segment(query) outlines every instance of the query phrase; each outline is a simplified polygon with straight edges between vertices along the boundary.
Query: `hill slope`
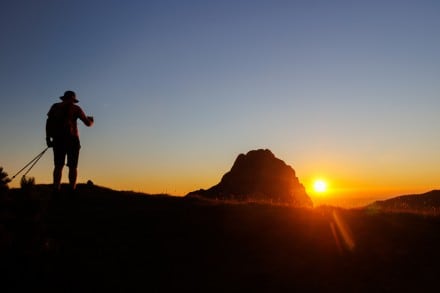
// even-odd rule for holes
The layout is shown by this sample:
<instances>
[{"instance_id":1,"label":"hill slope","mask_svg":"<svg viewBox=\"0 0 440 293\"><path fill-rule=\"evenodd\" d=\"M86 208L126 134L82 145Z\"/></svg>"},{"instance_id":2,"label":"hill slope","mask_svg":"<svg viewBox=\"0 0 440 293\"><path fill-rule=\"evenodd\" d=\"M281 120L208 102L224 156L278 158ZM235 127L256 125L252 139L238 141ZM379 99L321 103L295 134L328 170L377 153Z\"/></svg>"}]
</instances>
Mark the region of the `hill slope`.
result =
<instances>
[{"instance_id":1,"label":"hill slope","mask_svg":"<svg viewBox=\"0 0 440 293\"><path fill-rule=\"evenodd\" d=\"M407 212L412 213L423 214L440 215L440 190L433 190L424 194L406 195L400 196L386 200L381 201L377 201L367 207L371 208L391 212Z\"/></svg>"},{"instance_id":2,"label":"hill slope","mask_svg":"<svg viewBox=\"0 0 440 293\"><path fill-rule=\"evenodd\" d=\"M321 209L306 209L258 204L218 204L193 198L160 197L114 191L92 186L80 186L79 193L72 197L50 202L35 198L29 202L35 209L26 208L24 201L2 206L0 263L3 281L0 288L7 292L41 291L66 292L95 291L192 292L407 292L425 291L438 284L437 266L440 260L440 218L404 214L368 213L362 210ZM40 210L47 204L47 211Z\"/></svg>"}]
</instances>

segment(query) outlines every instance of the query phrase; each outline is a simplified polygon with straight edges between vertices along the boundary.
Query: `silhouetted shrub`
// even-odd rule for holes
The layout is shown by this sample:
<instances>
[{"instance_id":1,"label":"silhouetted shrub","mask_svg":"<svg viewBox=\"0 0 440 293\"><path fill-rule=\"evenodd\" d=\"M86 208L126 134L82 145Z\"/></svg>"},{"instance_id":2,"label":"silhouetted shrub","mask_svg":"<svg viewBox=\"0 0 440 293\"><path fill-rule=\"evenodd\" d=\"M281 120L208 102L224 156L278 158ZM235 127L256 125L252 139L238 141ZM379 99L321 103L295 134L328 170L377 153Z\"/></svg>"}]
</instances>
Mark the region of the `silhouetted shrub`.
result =
<instances>
[{"instance_id":1,"label":"silhouetted shrub","mask_svg":"<svg viewBox=\"0 0 440 293\"><path fill-rule=\"evenodd\" d=\"M2 167L0 167L0 196L3 196L9 189L8 183L12 180L10 178L9 180L8 174L5 172L4 172Z\"/></svg>"},{"instance_id":2,"label":"silhouetted shrub","mask_svg":"<svg viewBox=\"0 0 440 293\"><path fill-rule=\"evenodd\" d=\"M26 178L24 175L21 179L20 183L21 189L23 192L28 193L32 191L34 189L35 185L35 178L33 177Z\"/></svg>"}]
</instances>

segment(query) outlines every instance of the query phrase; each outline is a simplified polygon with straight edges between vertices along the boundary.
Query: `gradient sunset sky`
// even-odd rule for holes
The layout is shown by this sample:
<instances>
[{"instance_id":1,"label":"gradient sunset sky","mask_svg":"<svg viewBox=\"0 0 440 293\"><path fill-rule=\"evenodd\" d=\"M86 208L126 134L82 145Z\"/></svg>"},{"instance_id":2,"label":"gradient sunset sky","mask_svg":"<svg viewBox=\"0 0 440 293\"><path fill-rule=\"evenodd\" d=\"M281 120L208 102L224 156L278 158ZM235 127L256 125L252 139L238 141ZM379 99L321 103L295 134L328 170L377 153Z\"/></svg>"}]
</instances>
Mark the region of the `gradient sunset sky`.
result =
<instances>
[{"instance_id":1,"label":"gradient sunset sky","mask_svg":"<svg viewBox=\"0 0 440 293\"><path fill-rule=\"evenodd\" d=\"M0 2L0 133L1 137L0 164L11 177L45 147L45 118L50 107L67 90L74 90L85 113L95 117L94 128L80 127L82 146L79 170L79 182L90 179L96 184L116 189L179 195L216 184L232 165L237 155L253 149L266 148L293 167L314 201L355 201L361 198L382 198L440 188L440 1L312 1L241 0L227 1L97 1L89 0L33 1L8 0ZM51 183L52 154L48 153L30 174L39 183ZM326 195L316 196L310 188L317 177L328 180L329 191ZM11 186L19 185L18 177Z\"/></svg>"}]
</instances>

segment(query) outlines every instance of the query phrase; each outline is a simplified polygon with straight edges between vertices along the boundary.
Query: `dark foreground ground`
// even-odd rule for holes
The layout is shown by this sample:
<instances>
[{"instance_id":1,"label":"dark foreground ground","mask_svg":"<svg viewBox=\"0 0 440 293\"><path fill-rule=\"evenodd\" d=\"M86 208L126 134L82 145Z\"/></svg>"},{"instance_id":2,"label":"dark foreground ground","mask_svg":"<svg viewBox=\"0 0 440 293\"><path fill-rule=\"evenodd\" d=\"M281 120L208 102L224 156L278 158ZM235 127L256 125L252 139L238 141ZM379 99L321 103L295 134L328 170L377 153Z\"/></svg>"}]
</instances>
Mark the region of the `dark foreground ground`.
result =
<instances>
[{"instance_id":1,"label":"dark foreground ground","mask_svg":"<svg viewBox=\"0 0 440 293\"><path fill-rule=\"evenodd\" d=\"M391 292L435 292L439 290L440 240L440 218L396 213L379 213L372 210L344 210L329 208L308 209L252 204L224 204L199 200L151 196L141 196L81 185L75 198L58 200L51 203L39 193L33 193L34 200L10 201L2 206L0 233L1 292L49 291L54 292L114 291L129 292Z\"/></svg>"}]
</instances>

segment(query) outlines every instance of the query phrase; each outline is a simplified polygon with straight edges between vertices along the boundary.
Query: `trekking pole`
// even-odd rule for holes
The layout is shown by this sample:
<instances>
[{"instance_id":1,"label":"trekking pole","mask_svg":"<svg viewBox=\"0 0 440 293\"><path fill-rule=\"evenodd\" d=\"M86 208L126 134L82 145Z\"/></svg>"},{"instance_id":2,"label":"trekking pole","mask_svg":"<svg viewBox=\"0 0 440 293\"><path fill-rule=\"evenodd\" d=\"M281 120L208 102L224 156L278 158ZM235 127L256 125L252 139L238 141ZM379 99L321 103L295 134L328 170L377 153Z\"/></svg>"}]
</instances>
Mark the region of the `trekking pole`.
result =
<instances>
[{"instance_id":1,"label":"trekking pole","mask_svg":"<svg viewBox=\"0 0 440 293\"><path fill-rule=\"evenodd\" d=\"M47 147L33 159L27 164L11 178L11 181L19 174L30 165L31 165L28 170L27 170L23 176L23 177L27 175L30 171L36 164L41 158L44 154L49 148L50 147Z\"/></svg>"}]
</instances>

